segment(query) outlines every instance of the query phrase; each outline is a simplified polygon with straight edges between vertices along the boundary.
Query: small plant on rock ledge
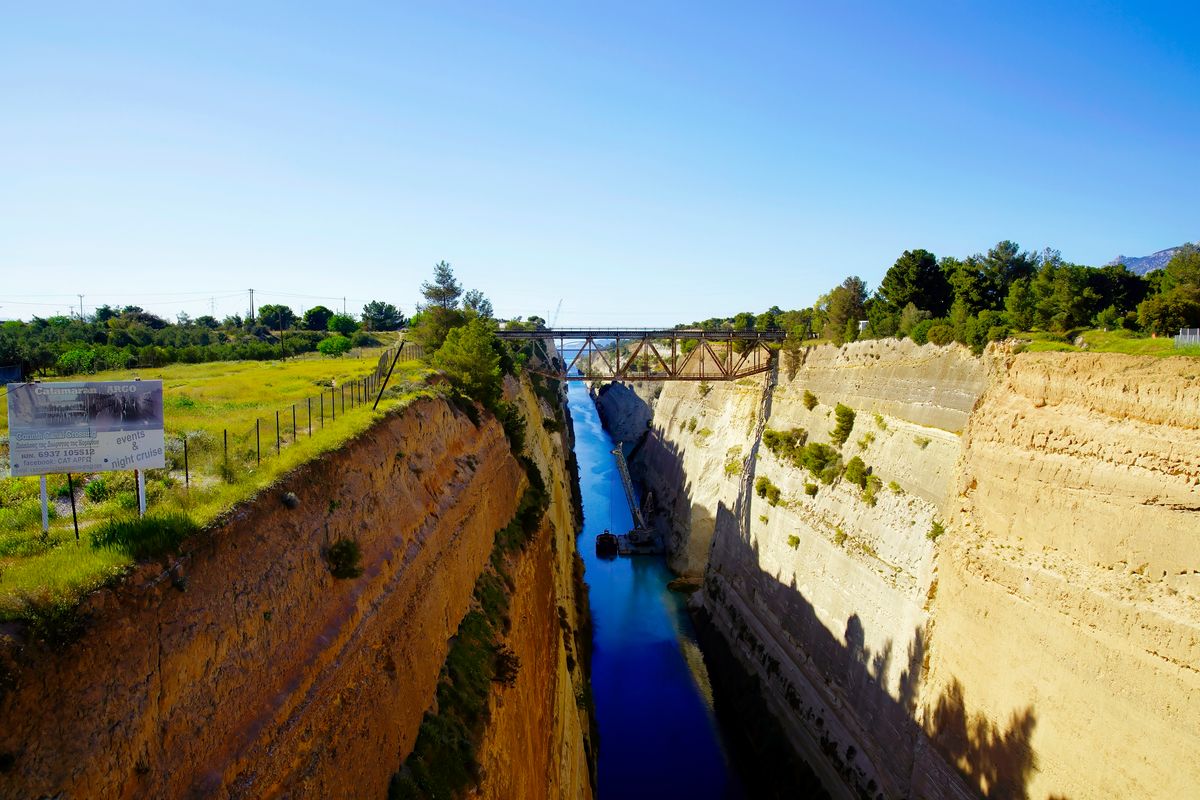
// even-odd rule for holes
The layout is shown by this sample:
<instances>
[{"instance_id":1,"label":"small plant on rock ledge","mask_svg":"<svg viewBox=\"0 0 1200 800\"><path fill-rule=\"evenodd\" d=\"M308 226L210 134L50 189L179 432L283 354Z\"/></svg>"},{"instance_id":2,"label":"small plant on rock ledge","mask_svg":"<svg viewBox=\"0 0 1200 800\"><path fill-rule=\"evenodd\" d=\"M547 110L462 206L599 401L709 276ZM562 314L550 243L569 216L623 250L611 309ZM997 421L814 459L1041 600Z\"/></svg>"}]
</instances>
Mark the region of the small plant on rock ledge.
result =
<instances>
[{"instance_id":1,"label":"small plant on rock ledge","mask_svg":"<svg viewBox=\"0 0 1200 800\"><path fill-rule=\"evenodd\" d=\"M506 645L500 645L495 652L495 673L493 680L506 687L512 687L515 683L520 667L519 657Z\"/></svg>"},{"instance_id":2,"label":"small plant on rock ledge","mask_svg":"<svg viewBox=\"0 0 1200 800\"><path fill-rule=\"evenodd\" d=\"M933 520L930 530L927 532L926 537L931 541L936 542L939 537L945 533L945 530L942 524L938 520Z\"/></svg>"},{"instance_id":3,"label":"small plant on rock ledge","mask_svg":"<svg viewBox=\"0 0 1200 800\"><path fill-rule=\"evenodd\" d=\"M797 550L800 540L798 536L793 534L788 536L787 542L788 546L794 550Z\"/></svg>"},{"instance_id":4,"label":"small plant on rock ledge","mask_svg":"<svg viewBox=\"0 0 1200 800\"><path fill-rule=\"evenodd\" d=\"M356 540L343 538L333 543L328 549L326 555L331 574L336 578L341 579L357 578L363 574L363 569L361 565L361 549Z\"/></svg>"},{"instance_id":5,"label":"small plant on rock ledge","mask_svg":"<svg viewBox=\"0 0 1200 800\"><path fill-rule=\"evenodd\" d=\"M805 390L803 397L803 403L806 409L810 411L817 405L818 399L811 391Z\"/></svg>"}]
</instances>

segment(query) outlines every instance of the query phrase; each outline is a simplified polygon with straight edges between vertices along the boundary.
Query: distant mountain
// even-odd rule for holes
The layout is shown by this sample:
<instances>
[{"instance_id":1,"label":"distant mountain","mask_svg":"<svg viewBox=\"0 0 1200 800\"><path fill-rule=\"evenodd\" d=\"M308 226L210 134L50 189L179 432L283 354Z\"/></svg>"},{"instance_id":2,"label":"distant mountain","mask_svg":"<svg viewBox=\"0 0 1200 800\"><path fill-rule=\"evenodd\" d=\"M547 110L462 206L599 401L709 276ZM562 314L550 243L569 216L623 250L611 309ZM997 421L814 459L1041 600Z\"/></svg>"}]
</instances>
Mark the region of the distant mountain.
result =
<instances>
[{"instance_id":1,"label":"distant mountain","mask_svg":"<svg viewBox=\"0 0 1200 800\"><path fill-rule=\"evenodd\" d=\"M1140 275L1144 275L1152 271L1163 268L1180 248L1180 246L1170 248L1158 251L1150 255L1142 257L1132 257L1120 255L1109 264L1123 264L1131 271Z\"/></svg>"}]
</instances>

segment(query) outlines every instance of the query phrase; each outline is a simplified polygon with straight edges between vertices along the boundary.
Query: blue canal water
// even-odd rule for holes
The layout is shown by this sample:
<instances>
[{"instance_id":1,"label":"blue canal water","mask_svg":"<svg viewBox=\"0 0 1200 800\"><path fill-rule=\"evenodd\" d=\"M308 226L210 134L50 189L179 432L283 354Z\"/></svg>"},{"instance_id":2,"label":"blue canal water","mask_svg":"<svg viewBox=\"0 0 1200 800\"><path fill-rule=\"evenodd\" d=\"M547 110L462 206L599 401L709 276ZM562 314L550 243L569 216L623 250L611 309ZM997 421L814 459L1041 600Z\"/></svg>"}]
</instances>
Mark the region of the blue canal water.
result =
<instances>
[{"instance_id":1,"label":"blue canal water","mask_svg":"<svg viewBox=\"0 0 1200 800\"><path fill-rule=\"evenodd\" d=\"M672 576L661 556L641 556L607 560L596 557L594 537L606 529L623 534L633 526L612 451L614 444L602 425L584 384L569 383L569 405L574 424L585 524L578 545L585 563L594 632L591 675L599 734L598 793L600 800L646 798L744 798L744 792L733 773L716 724L708 680L683 597L665 588Z\"/></svg>"}]
</instances>

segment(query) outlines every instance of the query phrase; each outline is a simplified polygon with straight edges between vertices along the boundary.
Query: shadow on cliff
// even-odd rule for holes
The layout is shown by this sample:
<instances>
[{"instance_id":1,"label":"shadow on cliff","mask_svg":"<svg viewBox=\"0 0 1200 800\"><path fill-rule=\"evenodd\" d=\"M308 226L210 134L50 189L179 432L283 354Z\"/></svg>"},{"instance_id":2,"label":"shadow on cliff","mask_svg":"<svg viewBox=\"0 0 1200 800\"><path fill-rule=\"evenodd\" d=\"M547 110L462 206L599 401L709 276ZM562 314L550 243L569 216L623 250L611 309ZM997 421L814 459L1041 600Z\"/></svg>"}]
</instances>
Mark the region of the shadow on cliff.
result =
<instances>
[{"instance_id":1,"label":"shadow on cliff","mask_svg":"<svg viewBox=\"0 0 1200 800\"><path fill-rule=\"evenodd\" d=\"M859 796L885 798L897 794L929 795L936 786L948 797L977 795L1008 800L1029 800L1028 783L1038 766L1030 741L1038 719L1032 706L1013 713L1002 727L970 711L964 687L954 678L935 699L926 697L918 709L928 647L924 630L915 629L902 654L891 639L875 651L866 644L868 635L857 613L847 618L841 639L827 628L801 590L760 569L758 548L740 534L739 515L722 504L717 509L716 527L704 589L711 608L726 619L728 646L757 665L754 680L765 681L790 710L789 722L801 725L847 784L858 788ZM861 764L856 748L841 741L837 731L844 724L852 737L877 743L870 754L886 785L878 785ZM770 608L786 632L782 642L742 613L741 604ZM847 706L851 713L826 720L824 709L805 703L805 692L788 677L797 672L805 677L827 710ZM930 747L965 780L964 792L946 784L959 782L950 768L941 776L930 758L919 756ZM891 691L886 688L897 658L904 659ZM740 603L728 596L734 586Z\"/></svg>"}]
</instances>

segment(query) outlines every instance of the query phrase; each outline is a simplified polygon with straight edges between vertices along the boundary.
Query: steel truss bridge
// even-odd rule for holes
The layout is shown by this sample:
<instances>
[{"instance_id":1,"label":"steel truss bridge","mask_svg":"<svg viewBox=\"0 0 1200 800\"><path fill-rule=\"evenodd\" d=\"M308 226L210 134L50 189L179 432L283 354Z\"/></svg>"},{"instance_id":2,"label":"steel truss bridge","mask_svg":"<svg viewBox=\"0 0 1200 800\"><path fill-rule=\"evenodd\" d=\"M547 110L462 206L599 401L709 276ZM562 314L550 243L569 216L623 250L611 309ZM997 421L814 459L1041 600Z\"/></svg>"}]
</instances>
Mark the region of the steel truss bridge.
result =
<instances>
[{"instance_id":1,"label":"steel truss bridge","mask_svg":"<svg viewBox=\"0 0 1200 800\"><path fill-rule=\"evenodd\" d=\"M785 331L605 328L562 328L530 330L501 330L496 334L500 339L529 342L539 365L527 367L530 371L560 380L577 381L720 381L734 380L770 371L776 357L777 346L785 337Z\"/></svg>"}]
</instances>

